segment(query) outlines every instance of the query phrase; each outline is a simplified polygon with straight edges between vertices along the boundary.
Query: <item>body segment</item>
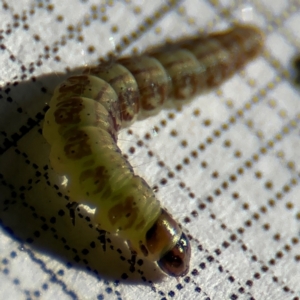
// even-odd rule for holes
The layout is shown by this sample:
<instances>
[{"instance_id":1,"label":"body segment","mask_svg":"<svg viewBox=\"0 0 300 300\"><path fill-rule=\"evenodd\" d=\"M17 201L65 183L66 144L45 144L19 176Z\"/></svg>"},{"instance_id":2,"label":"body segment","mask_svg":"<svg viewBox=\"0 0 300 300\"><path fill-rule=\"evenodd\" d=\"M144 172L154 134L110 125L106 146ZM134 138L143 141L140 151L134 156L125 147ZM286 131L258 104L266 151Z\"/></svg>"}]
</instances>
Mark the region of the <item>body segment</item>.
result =
<instances>
[{"instance_id":1,"label":"body segment","mask_svg":"<svg viewBox=\"0 0 300 300\"><path fill-rule=\"evenodd\" d=\"M156 113L170 102L180 105L199 93L204 92L222 83L248 62L259 54L262 48L262 34L256 27L245 25L237 25L234 29L205 37L188 39L142 56L123 59L111 64L104 64L87 70L81 75L71 77L57 87L50 103L50 108L46 114L43 133L51 147L50 161L55 171L67 176L70 195L75 202L90 204L96 208L95 221L101 228L123 237L137 253L153 261L157 261L162 270L173 276L183 276L188 270L190 251L188 239L176 222L160 205L149 185L140 177L135 175L132 168L122 155L117 145L117 134L119 130L135 121Z\"/></svg>"}]
</instances>

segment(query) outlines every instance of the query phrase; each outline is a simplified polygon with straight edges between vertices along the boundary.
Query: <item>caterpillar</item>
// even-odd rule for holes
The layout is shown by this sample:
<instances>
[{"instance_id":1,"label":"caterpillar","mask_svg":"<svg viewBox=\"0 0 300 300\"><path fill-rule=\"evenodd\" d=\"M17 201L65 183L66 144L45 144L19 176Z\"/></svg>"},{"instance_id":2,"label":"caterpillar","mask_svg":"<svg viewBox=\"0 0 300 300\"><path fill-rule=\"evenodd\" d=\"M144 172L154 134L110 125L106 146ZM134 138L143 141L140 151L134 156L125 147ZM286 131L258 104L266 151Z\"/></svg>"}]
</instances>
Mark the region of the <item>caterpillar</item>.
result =
<instances>
[{"instance_id":1,"label":"caterpillar","mask_svg":"<svg viewBox=\"0 0 300 300\"><path fill-rule=\"evenodd\" d=\"M97 226L111 233L118 235L128 242L129 247L139 255L156 263L162 271L171 276L183 276L188 273L191 254L189 239L180 226L160 203L145 180L134 174L133 168L123 156L117 144L117 134L120 129L129 125L137 119L142 119L155 114L170 102L180 105L187 102L195 95L218 86L260 53L263 45L263 34L256 26L236 24L230 29L205 36L181 40L171 45L161 47L143 55L130 58L122 58L112 63L106 63L85 70L82 74L70 77L57 87L50 102L43 126L43 135L51 146L50 161L53 168L56 172L67 176L70 196L76 203L84 203L95 207L94 221Z\"/></svg>"}]
</instances>

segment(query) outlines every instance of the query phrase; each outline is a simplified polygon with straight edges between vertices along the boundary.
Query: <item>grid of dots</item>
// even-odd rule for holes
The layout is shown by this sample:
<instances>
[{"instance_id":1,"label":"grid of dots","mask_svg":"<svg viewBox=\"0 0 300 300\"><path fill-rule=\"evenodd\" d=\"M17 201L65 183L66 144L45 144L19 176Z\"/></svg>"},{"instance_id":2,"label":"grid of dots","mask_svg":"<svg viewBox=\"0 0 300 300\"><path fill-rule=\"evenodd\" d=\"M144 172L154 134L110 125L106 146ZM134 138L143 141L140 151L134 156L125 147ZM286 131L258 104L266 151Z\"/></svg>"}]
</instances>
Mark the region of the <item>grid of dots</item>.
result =
<instances>
[{"instance_id":1,"label":"grid of dots","mask_svg":"<svg viewBox=\"0 0 300 300\"><path fill-rule=\"evenodd\" d=\"M134 293L146 299L300 299L300 232L300 209L299 196L300 156L297 151L300 147L300 100L298 87L294 85L291 62L299 49L300 0L257 1L210 0L200 1L98 1L86 0L64 1L35 1L1 0L0 5L1 24L0 33L1 72L0 80L0 296L4 299L131 299ZM199 97L181 110L162 111L159 115L134 125L120 134L120 145L136 171L150 183L165 207L178 219L189 235L193 253L190 272L184 277L177 280L163 276L152 263L131 257L127 247L122 240L94 228L92 220L93 211L81 206L75 211L76 219L73 225L66 205L69 201L63 182L52 170L48 163L49 147L41 135L41 127L45 111L53 90L57 84L86 65L95 64L113 57L138 53L149 47L186 35L210 31L227 26L234 20L252 18L266 33L266 47L263 55L236 76L215 91Z\"/></svg>"}]
</instances>

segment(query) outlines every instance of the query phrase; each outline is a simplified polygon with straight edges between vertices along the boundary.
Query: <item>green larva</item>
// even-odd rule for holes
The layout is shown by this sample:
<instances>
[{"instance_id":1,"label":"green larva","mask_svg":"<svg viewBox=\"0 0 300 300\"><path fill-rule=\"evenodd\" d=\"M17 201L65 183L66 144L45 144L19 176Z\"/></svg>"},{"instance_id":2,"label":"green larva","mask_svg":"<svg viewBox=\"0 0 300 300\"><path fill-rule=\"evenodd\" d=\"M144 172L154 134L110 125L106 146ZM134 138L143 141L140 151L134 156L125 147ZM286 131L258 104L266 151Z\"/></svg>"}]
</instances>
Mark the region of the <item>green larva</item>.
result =
<instances>
[{"instance_id":1,"label":"green larva","mask_svg":"<svg viewBox=\"0 0 300 300\"><path fill-rule=\"evenodd\" d=\"M188 271L191 252L189 240L178 224L166 210L162 208L148 184L140 177L135 175L129 163L122 155L116 143L118 131L136 120L155 114L169 101L180 105L195 95L219 85L261 52L263 41L263 35L259 29L251 25L235 25L232 29L203 37L186 39L161 50L136 57L122 59L110 64L105 64L86 70L83 74L71 77L57 87L50 103L50 108L46 114L43 130L43 135L51 146L50 162L56 172L67 176L71 200L75 202L89 204L96 207L94 222L100 228L123 237L138 255L157 262L162 271L171 276L184 276Z\"/></svg>"}]
</instances>

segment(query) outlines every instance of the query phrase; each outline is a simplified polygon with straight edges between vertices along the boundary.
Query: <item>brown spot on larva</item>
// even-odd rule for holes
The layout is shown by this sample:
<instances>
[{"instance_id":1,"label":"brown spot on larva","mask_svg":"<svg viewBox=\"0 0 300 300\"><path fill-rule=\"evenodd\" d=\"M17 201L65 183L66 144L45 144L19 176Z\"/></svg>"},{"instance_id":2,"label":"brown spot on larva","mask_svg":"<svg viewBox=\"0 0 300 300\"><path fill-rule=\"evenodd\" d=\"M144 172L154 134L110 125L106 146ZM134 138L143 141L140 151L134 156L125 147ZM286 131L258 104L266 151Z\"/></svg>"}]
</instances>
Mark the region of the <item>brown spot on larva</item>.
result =
<instances>
[{"instance_id":1,"label":"brown spot on larva","mask_svg":"<svg viewBox=\"0 0 300 300\"><path fill-rule=\"evenodd\" d=\"M84 182L88 179L92 179L94 183L95 187L95 190L89 192L92 194L94 194L103 193L104 190L106 194L102 196L105 197L109 197L111 193L110 185L109 180L109 173L107 169L103 166L99 166L94 169L90 169L86 170L81 173L79 178L80 182Z\"/></svg>"},{"instance_id":2,"label":"brown spot on larva","mask_svg":"<svg viewBox=\"0 0 300 300\"><path fill-rule=\"evenodd\" d=\"M82 93L86 88L86 87L89 83L89 77L85 75L77 75L79 76L74 76L70 77L65 81L63 83L59 88L59 95L57 96L57 100L59 101L68 95L68 97L71 93L75 96L81 95Z\"/></svg>"},{"instance_id":3,"label":"brown spot on larva","mask_svg":"<svg viewBox=\"0 0 300 300\"><path fill-rule=\"evenodd\" d=\"M169 95L169 81L166 72L161 65L156 59L149 57L145 56L136 58L136 62L129 59L124 59L120 61L133 75L138 85L140 94L140 104L142 109L146 111L150 111L162 105L167 99Z\"/></svg>"},{"instance_id":4,"label":"brown spot on larva","mask_svg":"<svg viewBox=\"0 0 300 300\"><path fill-rule=\"evenodd\" d=\"M81 98L77 97L78 98L71 98L62 102L58 103L57 108L54 113L56 123L61 125L66 124L74 124L79 123L81 119L80 117L80 113L84 107L83 106L83 101Z\"/></svg>"},{"instance_id":5,"label":"brown spot on larva","mask_svg":"<svg viewBox=\"0 0 300 300\"><path fill-rule=\"evenodd\" d=\"M69 133L65 143L64 150L65 154L69 159L73 160L77 160L92 154L91 147L90 149L89 137L85 132L81 130L76 129Z\"/></svg>"},{"instance_id":6,"label":"brown spot on larva","mask_svg":"<svg viewBox=\"0 0 300 300\"><path fill-rule=\"evenodd\" d=\"M171 78L172 84L172 97L179 100L184 99L191 97L196 94L199 88L198 73L199 67L199 63L195 57L191 52L181 49L175 49L172 51L168 51L155 54L155 56L162 64Z\"/></svg>"},{"instance_id":7,"label":"brown spot on larva","mask_svg":"<svg viewBox=\"0 0 300 300\"><path fill-rule=\"evenodd\" d=\"M119 200L120 203L117 204L110 208L108 212L108 216L110 221L112 225L119 223L122 218L124 218L124 215L129 214L130 214L129 218L127 218L127 221L125 225L124 223L123 229L125 230L132 227L136 220L138 216L139 212L139 207L138 207L135 199L134 196L128 196L123 200Z\"/></svg>"}]
</instances>

